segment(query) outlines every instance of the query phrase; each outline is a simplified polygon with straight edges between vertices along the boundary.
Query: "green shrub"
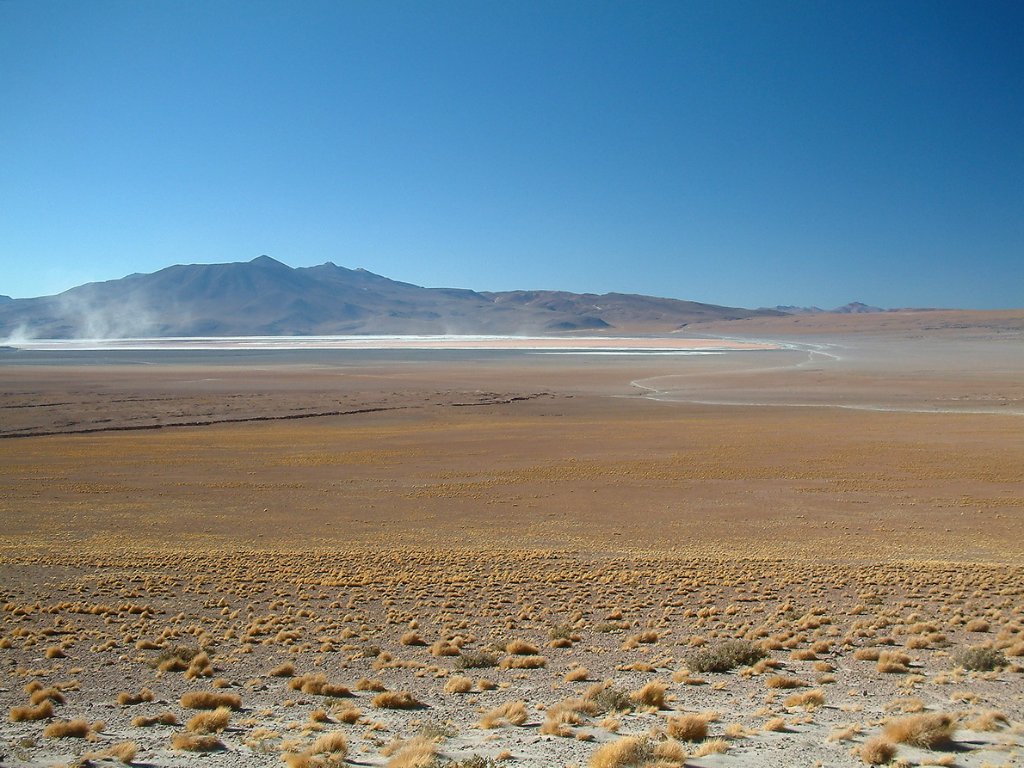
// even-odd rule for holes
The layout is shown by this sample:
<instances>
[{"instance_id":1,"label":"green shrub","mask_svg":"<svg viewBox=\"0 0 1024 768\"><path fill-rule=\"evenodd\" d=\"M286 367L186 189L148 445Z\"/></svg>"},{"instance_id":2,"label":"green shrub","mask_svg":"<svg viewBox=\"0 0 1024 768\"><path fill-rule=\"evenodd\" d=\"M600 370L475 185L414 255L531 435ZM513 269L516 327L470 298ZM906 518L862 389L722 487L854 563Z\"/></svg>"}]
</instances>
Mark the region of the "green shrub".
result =
<instances>
[{"instance_id":1,"label":"green shrub","mask_svg":"<svg viewBox=\"0 0 1024 768\"><path fill-rule=\"evenodd\" d=\"M463 652L454 662L456 667L461 669L496 667L498 663L498 656L489 652L481 651L479 652Z\"/></svg>"},{"instance_id":2,"label":"green shrub","mask_svg":"<svg viewBox=\"0 0 1024 768\"><path fill-rule=\"evenodd\" d=\"M691 672L726 672L740 666L752 665L768 655L763 649L747 641L741 640L729 640L716 645L697 649L689 653L685 658L687 666Z\"/></svg>"},{"instance_id":3,"label":"green shrub","mask_svg":"<svg viewBox=\"0 0 1024 768\"><path fill-rule=\"evenodd\" d=\"M965 669L973 671L991 671L1006 666L1007 660L1004 654L1000 651L991 647L977 646L958 650L954 655L954 662Z\"/></svg>"}]
</instances>

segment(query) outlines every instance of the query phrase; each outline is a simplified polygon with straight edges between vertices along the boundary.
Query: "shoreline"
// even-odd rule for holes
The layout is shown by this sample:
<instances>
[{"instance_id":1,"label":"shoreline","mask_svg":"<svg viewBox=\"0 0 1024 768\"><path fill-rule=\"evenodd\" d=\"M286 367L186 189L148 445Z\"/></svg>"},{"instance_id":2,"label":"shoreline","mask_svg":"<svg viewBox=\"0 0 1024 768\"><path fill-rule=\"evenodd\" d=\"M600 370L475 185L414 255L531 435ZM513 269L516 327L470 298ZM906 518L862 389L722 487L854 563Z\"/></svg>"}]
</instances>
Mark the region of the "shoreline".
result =
<instances>
[{"instance_id":1,"label":"shoreline","mask_svg":"<svg viewBox=\"0 0 1024 768\"><path fill-rule=\"evenodd\" d=\"M186 337L104 339L61 339L7 340L6 347L21 351L112 351L283 350L449 350L584 351L677 352L774 350L784 348L771 342L716 339L650 337L550 337L528 336L453 336L308 336Z\"/></svg>"}]
</instances>

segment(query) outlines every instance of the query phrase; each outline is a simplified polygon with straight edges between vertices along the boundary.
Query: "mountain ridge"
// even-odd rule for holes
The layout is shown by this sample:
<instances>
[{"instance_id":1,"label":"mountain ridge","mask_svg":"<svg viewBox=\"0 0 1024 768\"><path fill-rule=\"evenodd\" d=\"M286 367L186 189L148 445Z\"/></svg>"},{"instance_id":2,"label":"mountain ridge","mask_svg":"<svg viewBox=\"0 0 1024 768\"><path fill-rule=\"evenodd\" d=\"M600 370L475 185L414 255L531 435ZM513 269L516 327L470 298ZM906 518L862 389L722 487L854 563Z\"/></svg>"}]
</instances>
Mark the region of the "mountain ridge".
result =
<instances>
[{"instance_id":1,"label":"mountain ridge","mask_svg":"<svg viewBox=\"0 0 1024 768\"><path fill-rule=\"evenodd\" d=\"M149 273L134 273L119 279L84 284L52 296L0 301L0 338L99 338L197 336L416 334L532 334L576 332L672 332L695 322L780 316L779 310L751 310L669 298L620 293L597 294L547 290L489 292L452 288L428 288L395 280L359 268L351 269L329 261L317 266L293 268L264 254L250 261L215 264L177 264Z\"/></svg>"}]
</instances>

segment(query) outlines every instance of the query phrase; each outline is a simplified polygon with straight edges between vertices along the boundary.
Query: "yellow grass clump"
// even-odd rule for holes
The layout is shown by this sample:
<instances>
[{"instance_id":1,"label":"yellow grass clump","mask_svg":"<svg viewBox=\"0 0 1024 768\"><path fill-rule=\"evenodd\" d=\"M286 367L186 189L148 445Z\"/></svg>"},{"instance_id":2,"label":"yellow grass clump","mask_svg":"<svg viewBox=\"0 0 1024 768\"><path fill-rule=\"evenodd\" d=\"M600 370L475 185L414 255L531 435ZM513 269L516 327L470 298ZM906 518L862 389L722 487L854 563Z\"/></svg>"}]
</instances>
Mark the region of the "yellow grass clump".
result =
<instances>
[{"instance_id":1,"label":"yellow grass clump","mask_svg":"<svg viewBox=\"0 0 1024 768\"><path fill-rule=\"evenodd\" d=\"M235 694L211 691L194 691L183 694L180 701L181 706L187 709L207 709L214 710L221 707L227 707L234 710L240 709L242 705L241 697Z\"/></svg>"},{"instance_id":2,"label":"yellow grass clump","mask_svg":"<svg viewBox=\"0 0 1024 768\"><path fill-rule=\"evenodd\" d=\"M945 713L925 713L898 718L887 723L883 730L885 738L896 743L902 743L925 749L933 749L939 746L950 743L953 734L956 728L956 721L953 716Z\"/></svg>"},{"instance_id":3,"label":"yellow grass clump","mask_svg":"<svg viewBox=\"0 0 1024 768\"><path fill-rule=\"evenodd\" d=\"M178 725L178 718L174 713L167 711L156 716L138 716L132 719L132 727L148 727L159 724L162 725Z\"/></svg>"},{"instance_id":4,"label":"yellow grass clump","mask_svg":"<svg viewBox=\"0 0 1024 768\"><path fill-rule=\"evenodd\" d=\"M703 741L694 753L693 757L701 757L713 754L723 754L729 750L730 746L728 741L722 738L718 738Z\"/></svg>"},{"instance_id":5,"label":"yellow grass clump","mask_svg":"<svg viewBox=\"0 0 1024 768\"><path fill-rule=\"evenodd\" d=\"M791 694L783 702L786 707L802 707L806 709L811 709L816 708L824 704L825 700L825 692L821 689L815 689L807 691Z\"/></svg>"},{"instance_id":6,"label":"yellow grass clump","mask_svg":"<svg viewBox=\"0 0 1024 768\"><path fill-rule=\"evenodd\" d=\"M680 716L668 718L666 731L671 738L681 741L692 742L700 741L706 738L708 733L708 719L702 714L685 714Z\"/></svg>"},{"instance_id":7,"label":"yellow grass clump","mask_svg":"<svg viewBox=\"0 0 1024 768\"><path fill-rule=\"evenodd\" d=\"M540 652L538 646L523 640L516 639L508 643L505 648L506 653L511 655L528 656L536 655Z\"/></svg>"},{"instance_id":8,"label":"yellow grass clump","mask_svg":"<svg viewBox=\"0 0 1024 768\"><path fill-rule=\"evenodd\" d=\"M295 667L293 663L289 662L285 662L271 670L267 675L274 677L292 677L295 673Z\"/></svg>"},{"instance_id":9,"label":"yellow grass clump","mask_svg":"<svg viewBox=\"0 0 1024 768\"><path fill-rule=\"evenodd\" d=\"M795 677L780 675L774 675L766 678L765 683L768 688L779 689L791 689L799 687L804 687L808 684Z\"/></svg>"},{"instance_id":10,"label":"yellow grass clump","mask_svg":"<svg viewBox=\"0 0 1024 768\"><path fill-rule=\"evenodd\" d=\"M491 710L484 715L478 724L481 729L491 729L508 724L519 726L523 725L528 719L528 712L524 701L513 701L505 704Z\"/></svg>"},{"instance_id":11,"label":"yellow grass clump","mask_svg":"<svg viewBox=\"0 0 1024 768\"><path fill-rule=\"evenodd\" d=\"M434 763L434 759L437 754L437 748L434 741L426 737L419 736L402 743L392 755L386 764L387 768L426 768Z\"/></svg>"},{"instance_id":12,"label":"yellow grass clump","mask_svg":"<svg viewBox=\"0 0 1024 768\"><path fill-rule=\"evenodd\" d=\"M190 733L178 733L171 737L171 748L179 751L202 752L210 752L219 750L224 748L223 744L217 736L213 735L198 735Z\"/></svg>"},{"instance_id":13,"label":"yellow grass clump","mask_svg":"<svg viewBox=\"0 0 1024 768\"><path fill-rule=\"evenodd\" d=\"M44 701L48 700L55 704L62 704L66 701L64 696L60 689L52 686L51 687L41 688L32 692L30 696L30 704L37 705Z\"/></svg>"},{"instance_id":14,"label":"yellow grass clump","mask_svg":"<svg viewBox=\"0 0 1024 768\"><path fill-rule=\"evenodd\" d=\"M589 763L589 768L630 768L643 765L651 758L653 750L650 741L644 737L632 736L626 736L603 745L592 754Z\"/></svg>"},{"instance_id":15,"label":"yellow grass clump","mask_svg":"<svg viewBox=\"0 0 1024 768\"><path fill-rule=\"evenodd\" d=\"M381 709L415 709L426 708L425 704L417 699L408 692L404 691L386 691L379 694L373 698L371 703L373 707Z\"/></svg>"},{"instance_id":16,"label":"yellow grass clump","mask_svg":"<svg viewBox=\"0 0 1024 768\"><path fill-rule=\"evenodd\" d=\"M297 690L307 694L337 698L348 697L352 695L351 691L345 685L328 683L326 676L322 673L292 677L288 682L288 687L293 690Z\"/></svg>"},{"instance_id":17,"label":"yellow grass clump","mask_svg":"<svg viewBox=\"0 0 1024 768\"><path fill-rule=\"evenodd\" d=\"M9 717L11 722L37 721L50 718L54 713L53 703L48 699L35 706L18 706L10 708Z\"/></svg>"},{"instance_id":18,"label":"yellow grass clump","mask_svg":"<svg viewBox=\"0 0 1024 768\"><path fill-rule=\"evenodd\" d=\"M590 672L584 667L580 666L570 670L564 677L565 682L579 682L587 680Z\"/></svg>"},{"instance_id":19,"label":"yellow grass clump","mask_svg":"<svg viewBox=\"0 0 1024 768\"><path fill-rule=\"evenodd\" d=\"M501 660L499 667L503 669L533 669L542 668L546 666L547 661L545 657L537 655L510 655Z\"/></svg>"},{"instance_id":20,"label":"yellow grass clump","mask_svg":"<svg viewBox=\"0 0 1024 768\"><path fill-rule=\"evenodd\" d=\"M119 693L117 697L117 703L122 706L127 706L134 705L145 702L152 702L154 699L154 693L148 688L144 688L137 693L133 693L126 691Z\"/></svg>"},{"instance_id":21,"label":"yellow grass clump","mask_svg":"<svg viewBox=\"0 0 1024 768\"><path fill-rule=\"evenodd\" d=\"M661 681L655 680L649 682L639 689L630 694L630 698L635 702L639 704L657 709L665 709L665 693L668 685Z\"/></svg>"},{"instance_id":22,"label":"yellow grass clump","mask_svg":"<svg viewBox=\"0 0 1024 768\"><path fill-rule=\"evenodd\" d=\"M879 654L876 668L880 673L899 674L906 673L909 669L909 665L911 660L908 655L897 651L884 651Z\"/></svg>"},{"instance_id":23,"label":"yellow grass clump","mask_svg":"<svg viewBox=\"0 0 1024 768\"><path fill-rule=\"evenodd\" d=\"M460 694L470 692L473 687L473 682L471 678L464 676L454 676L447 679L443 688L445 693L454 694Z\"/></svg>"},{"instance_id":24,"label":"yellow grass clump","mask_svg":"<svg viewBox=\"0 0 1024 768\"><path fill-rule=\"evenodd\" d=\"M113 758L126 765L130 765L133 761L138 751L137 743L128 741L113 745L103 751L85 753L84 760L88 761L95 760L101 760L109 758Z\"/></svg>"},{"instance_id":25,"label":"yellow grass clump","mask_svg":"<svg viewBox=\"0 0 1024 768\"><path fill-rule=\"evenodd\" d=\"M881 765L889 763L895 756L897 751L894 744L882 737L876 737L862 744L857 753L862 761L869 765Z\"/></svg>"},{"instance_id":26,"label":"yellow grass clump","mask_svg":"<svg viewBox=\"0 0 1024 768\"><path fill-rule=\"evenodd\" d=\"M57 721L46 726L43 731L44 737L57 738L83 738L87 736L92 729L90 723L83 719L76 719L69 721Z\"/></svg>"},{"instance_id":27,"label":"yellow grass clump","mask_svg":"<svg viewBox=\"0 0 1024 768\"><path fill-rule=\"evenodd\" d=\"M214 710L201 712L192 717L186 724L186 729L191 732L200 734L219 733L223 731L227 726L231 718L231 709L225 706L221 706Z\"/></svg>"}]
</instances>

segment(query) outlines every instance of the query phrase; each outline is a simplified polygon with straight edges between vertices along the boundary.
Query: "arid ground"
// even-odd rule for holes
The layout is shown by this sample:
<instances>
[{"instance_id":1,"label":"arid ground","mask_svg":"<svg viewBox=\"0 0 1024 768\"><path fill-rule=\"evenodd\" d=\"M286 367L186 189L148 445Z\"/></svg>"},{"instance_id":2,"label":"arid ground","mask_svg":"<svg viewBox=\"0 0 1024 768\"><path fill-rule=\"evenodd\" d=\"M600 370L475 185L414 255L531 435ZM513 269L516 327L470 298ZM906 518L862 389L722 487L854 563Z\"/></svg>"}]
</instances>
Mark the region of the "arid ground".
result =
<instances>
[{"instance_id":1,"label":"arid ground","mask_svg":"<svg viewBox=\"0 0 1024 768\"><path fill-rule=\"evenodd\" d=\"M861 766L868 764L999 766L1024 765L1024 312L750 321L684 331L771 342L777 347L711 355L538 353L509 350L0 352L0 704L0 765L46 765L112 761L161 766L323 765L458 766Z\"/></svg>"}]
</instances>

